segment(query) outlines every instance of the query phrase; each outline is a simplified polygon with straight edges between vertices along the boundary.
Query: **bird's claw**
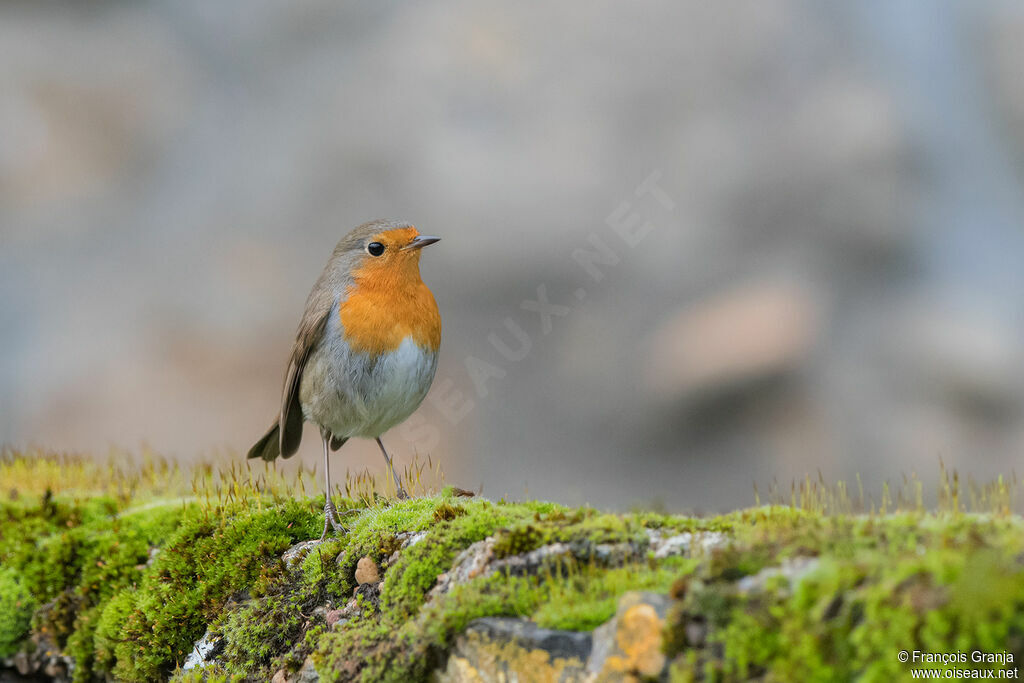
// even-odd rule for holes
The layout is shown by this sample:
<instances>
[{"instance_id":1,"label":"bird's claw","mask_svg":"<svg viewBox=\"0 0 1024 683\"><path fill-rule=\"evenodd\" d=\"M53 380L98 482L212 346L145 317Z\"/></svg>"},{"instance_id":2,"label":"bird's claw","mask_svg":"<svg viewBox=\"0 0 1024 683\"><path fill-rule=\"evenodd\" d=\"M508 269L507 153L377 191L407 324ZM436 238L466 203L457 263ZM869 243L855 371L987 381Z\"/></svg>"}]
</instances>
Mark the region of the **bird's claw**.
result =
<instances>
[{"instance_id":1,"label":"bird's claw","mask_svg":"<svg viewBox=\"0 0 1024 683\"><path fill-rule=\"evenodd\" d=\"M320 542L324 540L332 527L335 532L340 532L344 531L344 527L340 523L337 518L337 511L332 501L328 498L324 507L324 513L325 519L323 532L320 538Z\"/></svg>"}]
</instances>

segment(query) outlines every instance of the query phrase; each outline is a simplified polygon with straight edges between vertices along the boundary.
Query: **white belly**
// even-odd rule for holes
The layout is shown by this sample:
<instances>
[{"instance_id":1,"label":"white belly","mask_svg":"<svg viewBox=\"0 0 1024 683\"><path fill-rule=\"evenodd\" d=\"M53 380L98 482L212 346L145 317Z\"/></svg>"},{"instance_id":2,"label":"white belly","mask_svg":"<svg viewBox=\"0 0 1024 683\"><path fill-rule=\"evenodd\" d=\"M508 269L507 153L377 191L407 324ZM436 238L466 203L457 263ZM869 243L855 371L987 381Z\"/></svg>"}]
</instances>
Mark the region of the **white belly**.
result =
<instances>
[{"instance_id":1,"label":"white belly","mask_svg":"<svg viewBox=\"0 0 1024 683\"><path fill-rule=\"evenodd\" d=\"M369 354L351 352L331 323L338 324L332 320L323 344L312 353L305 366L299 392L305 419L328 429L337 437L348 438L356 437L375 438L408 418L418 407L425 397L436 372L437 352L422 348L409 337L405 338L397 349L373 359Z\"/></svg>"}]
</instances>

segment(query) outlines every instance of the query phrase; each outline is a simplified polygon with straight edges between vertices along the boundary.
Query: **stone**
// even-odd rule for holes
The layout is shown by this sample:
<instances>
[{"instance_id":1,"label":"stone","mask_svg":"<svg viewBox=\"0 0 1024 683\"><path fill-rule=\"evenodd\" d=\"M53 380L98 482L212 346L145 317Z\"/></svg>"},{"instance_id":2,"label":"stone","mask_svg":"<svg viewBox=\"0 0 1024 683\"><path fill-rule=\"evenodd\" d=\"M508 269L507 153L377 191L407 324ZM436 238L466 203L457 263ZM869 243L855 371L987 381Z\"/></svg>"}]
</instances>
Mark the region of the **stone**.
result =
<instances>
[{"instance_id":1,"label":"stone","mask_svg":"<svg viewBox=\"0 0 1024 683\"><path fill-rule=\"evenodd\" d=\"M400 544L399 549L394 551L386 560L386 566L392 566L399 558L404 550L421 542L427 535L427 531L421 531L417 532L401 532L395 535Z\"/></svg>"},{"instance_id":2,"label":"stone","mask_svg":"<svg viewBox=\"0 0 1024 683\"><path fill-rule=\"evenodd\" d=\"M286 670L282 668L277 670L274 674L271 680L271 683L289 683Z\"/></svg>"},{"instance_id":3,"label":"stone","mask_svg":"<svg viewBox=\"0 0 1024 683\"><path fill-rule=\"evenodd\" d=\"M513 576L533 576L543 569L565 561L572 560L604 566L620 566L628 562L643 559L648 544L633 542L597 544L585 541L569 543L555 542L522 554L496 559L494 555L495 536L491 536L468 547L457 556L450 570L439 575L436 583L428 595L432 598L447 593L453 586L462 584L475 578L488 576L498 572Z\"/></svg>"},{"instance_id":4,"label":"stone","mask_svg":"<svg viewBox=\"0 0 1024 683\"><path fill-rule=\"evenodd\" d=\"M377 584L380 580L380 572L378 566L370 556L365 556L359 559L355 573L355 579L358 584Z\"/></svg>"},{"instance_id":5,"label":"stone","mask_svg":"<svg viewBox=\"0 0 1024 683\"><path fill-rule=\"evenodd\" d=\"M436 583L429 593L431 598L447 593L453 587L481 575L487 568L493 557L493 549L496 539L492 536L472 544L457 555L450 570L439 575Z\"/></svg>"},{"instance_id":6,"label":"stone","mask_svg":"<svg viewBox=\"0 0 1024 683\"><path fill-rule=\"evenodd\" d=\"M820 561L815 557L800 556L784 560L779 566L765 568L753 575L742 577L736 584L736 590L742 593L752 593L762 591L769 580L778 577L785 577L790 589L819 566Z\"/></svg>"},{"instance_id":7,"label":"stone","mask_svg":"<svg viewBox=\"0 0 1024 683\"><path fill-rule=\"evenodd\" d=\"M686 623L685 628L685 634L687 643L693 647L699 648L705 645L708 632L707 622L691 620Z\"/></svg>"},{"instance_id":8,"label":"stone","mask_svg":"<svg viewBox=\"0 0 1024 683\"><path fill-rule=\"evenodd\" d=\"M705 554L728 543L729 537L721 532L686 532L666 537L660 530L648 530L649 548L655 559L664 559L671 556L692 556L696 553Z\"/></svg>"},{"instance_id":9,"label":"stone","mask_svg":"<svg viewBox=\"0 0 1024 683\"><path fill-rule=\"evenodd\" d=\"M320 677L313 661L311 657L307 657L304 661L303 665L293 679L292 683L319 683Z\"/></svg>"},{"instance_id":10,"label":"stone","mask_svg":"<svg viewBox=\"0 0 1024 683\"><path fill-rule=\"evenodd\" d=\"M319 539L315 539L301 542L290 547L282 554L281 558L288 569L294 569L303 561L309 552L320 544Z\"/></svg>"},{"instance_id":11,"label":"stone","mask_svg":"<svg viewBox=\"0 0 1024 683\"><path fill-rule=\"evenodd\" d=\"M492 562L483 573L484 576L499 572L505 572L511 576L523 576L535 574L541 567L572 558L574 554L569 544L558 542L544 546L523 554L505 558Z\"/></svg>"},{"instance_id":12,"label":"stone","mask_svg":"<svg viewBox=\"0 0 1024 683\"><path fill-rule=\"evenodd\" d=\"M69 672L73 670L74 660L69 656L62 654L61 649L48 633L35 632L31 635L30 640L31 645L16 652L13 657L0 659L0 682L5 681L4 674L4 669L13 669L26 679L36 680L41 674L56 683L65 683L70 680ZM15 680L23 680L18 676Z\"/></svg>"},{"instance_id":13,"label":"stone","mask_svg":"<svg viewBox=\"0 0 1024 683\"><path fill-rule=\"evenodd\" d=\"M66 679L68 671L66 664L57 658L52 658L43 668L43 674L53 680L60 681Z\"/></svg>"},{"instance_id":14,"label":"stone","mask_svg":"<svg viewBox=\"0 0 1024 683\"><path fill-rule=\"evenodd\" d=\"M421 531L417 532L401 532L395 535L401 541L401 549L405 549L414 545L422 541L427 535L427 531Z\"/></svg>"},{"instance_id":15,"label":"stone","mask_svg":"<svg viewBox=\"0 0 1024 683\"><path fill-rule=\"evenodd\" d=\"M186 671L197 668L201 668L210 662L223 650L225 644L222 637L212 635L209 628L195 645L182 666L182 670Z\"/></svg>"},{"instance_id":16,"label":"stone","mask_svg":"<svg viewBox=\"0 0 1024 683\"><path fill-rule=\"evenodd\" d=\"M591 636L587 633L544 629L527 620L510 618L483 618L472 621L464 633L458 637L444 669L437 678L444 683L455 683L487 681L560 681L566 683L585 680L585 665L591 649Z\"/></svg>"},{"instance_id":17,"label":"stone","mask_svg":"<svg viewBox=\"0 0 1024 683\"><path fill-rule=\"evenodd\" d=\"M20 651L14 654L13 660L14 666L21 676L27 676L33 673L37 670L35 664L26 652Z\"/></svg>"},{"instance_id":18,"label":"stone","mask_svg":"<svg viewBox=\"0 0 1024 683\"><path fill-rule=\"evenodd\" d=\"M662 636L666 614L671 602L668 596L645 592L629 592L620 599L615 617L595 630L593 636L593 645L587 663L586 670L591 679L598 682L628 680L632 678L658 678L664 676L668 661L662 650Z\"/></svg>"}]
</instances>

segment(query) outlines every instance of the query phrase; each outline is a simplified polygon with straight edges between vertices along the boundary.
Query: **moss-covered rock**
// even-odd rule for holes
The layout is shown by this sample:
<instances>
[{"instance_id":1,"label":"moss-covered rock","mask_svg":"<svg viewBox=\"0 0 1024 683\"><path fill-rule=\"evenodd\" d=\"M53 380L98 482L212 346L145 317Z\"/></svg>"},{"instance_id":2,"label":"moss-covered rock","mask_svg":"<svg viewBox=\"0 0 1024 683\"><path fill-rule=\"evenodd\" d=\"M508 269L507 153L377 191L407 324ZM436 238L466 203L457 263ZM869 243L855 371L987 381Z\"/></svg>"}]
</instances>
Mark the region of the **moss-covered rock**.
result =
<instances>
[{"instance_id":1,"label":"moss-covered rock","mask_svg":"<svg viewBox=\"0 0 1024 683\"><path fill-rule=\"evenodd\" d=\"M232 473L174 499L151 494L171 490L149 476L144 497L107 490L92 497L78 488L31 490L0 503L0 656L29 672L59 674L69 669L75 681L238 680L426 681L444 671L451 681L490 669L525 680L543 670L562 680L627 677L685 680L895 680L923 662L899 662L899 650L1001 654L1003 660L968 664L976 669L1001 669L1024 655L1024 523L1001 503L995 514L967 514L955 503L949 511L858 514L825 510L820 503L755 508L710 518L649 513L611 514L541 502L514 503L461 496L454 489L397 503L370 495L336 499L345 530L320 544L322 500L264 484L260 475ZM590 652L545 649L548 642L593 643ZM44 474L58 483L59 472L19 465L18 473ZM511 624L510 629L483 628L482 624ZM541 634L539 645L522 634Z\"/></svg>"}]
</instances>

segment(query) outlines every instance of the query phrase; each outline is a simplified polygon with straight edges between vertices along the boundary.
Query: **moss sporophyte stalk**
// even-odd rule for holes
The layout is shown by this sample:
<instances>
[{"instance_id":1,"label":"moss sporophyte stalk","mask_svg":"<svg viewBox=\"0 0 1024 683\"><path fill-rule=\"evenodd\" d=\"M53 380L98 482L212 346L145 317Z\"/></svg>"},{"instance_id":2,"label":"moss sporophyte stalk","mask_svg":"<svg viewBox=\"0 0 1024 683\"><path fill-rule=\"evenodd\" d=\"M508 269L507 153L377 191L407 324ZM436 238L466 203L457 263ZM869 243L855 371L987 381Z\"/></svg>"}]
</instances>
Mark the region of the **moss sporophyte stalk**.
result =
<instances>
[{"instance_id":1,"label":"moss sporophyte stalk","mask_svg":"<svg viewBox=\"0 0 1024 683\"><path fill-rule=\"evenodd\" d=\"M0 505L0 657L30 662L61 661L74 681L263 680L314 670L321 680L422 681L452 669L461 636L477 617L519 617L543 629L596 634L616 616L622 596L637 590L668 597L665 612L650 617L662 642L653 658L672 680L901 680L917 667L955 667L997 672L1022 659L1024 646L1024 522L1015 514L1016 484L1005 480L973 488L946 474L936 511L925 511L912 477L874 503L811 479L794 486L791 500L770 492L774 503L711 518L643 512L615 514L542 502L491 501L424 482L434 470L405 473L416 497L400 503L380 496L372 476L354 480L336 496L343 530L318 545L324 499L302 496L303 473L291 480L271 470L198 468L186 472L156 461L132 471L116 471L86 459L6 453L0 461L0 490L11 492ZM182 669L201 639L212 654L193 668ZM969 662L936 662L932 653L963 653ZM900 650L920 655L901 663Z\"/></svg>"}]
</instances>

